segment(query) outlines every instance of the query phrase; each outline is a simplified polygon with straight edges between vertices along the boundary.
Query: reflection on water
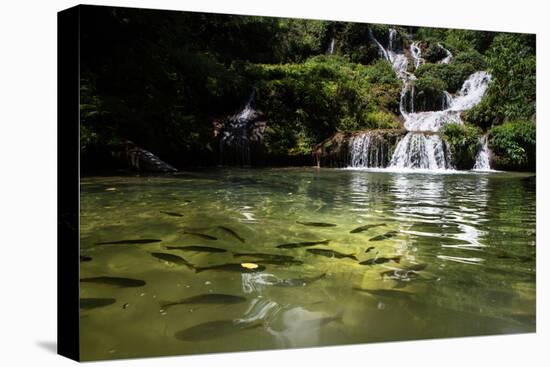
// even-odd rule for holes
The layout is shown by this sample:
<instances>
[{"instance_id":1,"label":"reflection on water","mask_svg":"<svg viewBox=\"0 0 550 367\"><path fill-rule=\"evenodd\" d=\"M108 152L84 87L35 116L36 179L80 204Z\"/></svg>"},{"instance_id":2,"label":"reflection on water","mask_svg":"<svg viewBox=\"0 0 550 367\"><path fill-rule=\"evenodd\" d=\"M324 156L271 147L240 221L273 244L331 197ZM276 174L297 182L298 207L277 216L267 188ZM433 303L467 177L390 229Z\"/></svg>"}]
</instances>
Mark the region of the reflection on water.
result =
<instances>
[{"instance_id":1,"label":"reflection on water","mask_svg":"<svg viewBox=\"0 0 550 367\"><path fill-rule=\"evenodd\" d=\"M107 277L130 278L108 282L81 283L81 299L110 299L92 308L81 308L82 356L85 360L341 344L394 340L526 332L535 331L535 179L527 174L495 173L440 174L301 169L212 170L166 177L89 177L81 179L81 253L87 261L81 262L81 278ZM183 304L163 310L160 305L208 293L246 297L246 302L232 303L221 297L204 304ZM331 257L330 252L310 252L311 247L354 255L359 260ZM159 242L100 245L95 243L156 238ZM284 249L276 245L330 240L329 243ZM298 223L336 223L335 227L305 225ZM138 287L112 286L136 283L136 279L147 283ZM165 247L202 246L193 250L169 249ZM206 271L194 272L193 267L211 267ZM355 228L371 225L366 230L350 233ZM264 271L254 272L255 265L266 266ZM235 253L260 253L236 258Z\"/></svg>"}]
</instances>

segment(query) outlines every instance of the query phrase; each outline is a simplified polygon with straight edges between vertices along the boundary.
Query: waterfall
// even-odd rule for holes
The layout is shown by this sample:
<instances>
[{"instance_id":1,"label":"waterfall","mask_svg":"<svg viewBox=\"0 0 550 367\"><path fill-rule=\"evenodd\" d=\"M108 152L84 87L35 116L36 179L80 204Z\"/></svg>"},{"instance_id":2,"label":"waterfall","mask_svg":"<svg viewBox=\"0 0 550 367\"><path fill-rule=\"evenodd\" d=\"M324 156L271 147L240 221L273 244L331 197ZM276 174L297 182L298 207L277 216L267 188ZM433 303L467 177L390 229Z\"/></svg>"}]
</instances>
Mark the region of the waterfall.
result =
<instances>
[{"instance_id":1,"label":"waterfall","mask_svg":"<svg viewBox=\"0 0 550 367\"><path fill-rule=\"evenodd\" d=\"M433 111L414 112L414 86L409 89L410 81L417 78L407 71L408 59L402 50L397 50L397 31L391 27L389 30L388 49L385 49L369 30L369 35L378 47L380 55L390 62L394 71L403 84L400 97L400 112L404 119L404 126L409 131L405 137L399 141L388 166L393 169L426 169L430 170L443 169L453 169L450 152L445 142L435 133L444 125L450 123L462 124L461 113L473 107L480 102L487 89L491 76L483 71L476 72L469 76L455 97L446 91L442 95L441 110ZM369 151L371 144L371 137L364 137L362 142L354 140L350 143L350 149L352 153L352 166L371 167L371 162L362 155L359 159L359 152ZM418 42L412 42L410 46L410 53L414 63L415 69L424 62ZM445 64L450 62L453 56L449 50L438 44L448 55L439 62ZM406 98L408 91L410 95L410 113L406 108L407 102Z\"/></svg>"},{"instance_id":2,"label":"waterfall","mask_svg":"<svg viewBox=\"0 0 550 367\"><path fill-rule=\"evenodd\" d=\"M250 141L249 132L251 123L258 115L257 111L251 106L255 96L255 90L253 90L242 110L227 119L227 126L223 129L220 141L220 152L223 163L236 163L242 165L250 165Z\"/></svg>"},{"instance_id":3,"label":"waterfall","mask_svg":"<svg viewBox=\"0 0 550 367\"><path fill-rule=\"evenodd\" d=\"M390 167L400 169L424 169L428 170L443 169L448 169L452 168L451 157L450 151L444 141L437 134L429 134L409 132L398 144L390 162Z\"/></svg>"},{"instance_id":4,"label":"waterfall","mask_svg":"<svg viewBox=\"0 0 550 367\"><path fill-rule=\"evenodd\" d=\"M335 38L333 37L330 42L329 46L327 50L327 54L331 55L334 54L335 40Z\"/></svg>"},{"instance_id":5,"label":"waterfall","mask_svg":"<svg viewBox=\"0 0 550 367\"><path fill-rule=\"evenodd\" d=\"M490 154L489 152L487 135L485 135L480 138L479 143L478 150L476 156L476 160L474 165L473 170L480 171L491 171L489 156L490 158Z\"/></svg>"},{"instance_id":6,"label":"waterfall","mask_svg":"<svg viewBox=\"0 0 550 367\"><path fill-rule=\"evenodd\" d=\"M349 146L351 166L357 168L381 168L386 167L391 157L390 146L380 134L372 131L353 136L350 140Z\"/></svg>"},{"instance_id":7,"label":"waterfall","mask_svg":"<svg viewBox=\"0 0 550 367\"><path fill-rule=\"evenodd\" d=\"M453 56L451 52L445 48L440 44L438 42L438 45L441 49L445 51L446 55L446 57L439 61L439 63L444 64L448 64L451 60Z\"/></svg>"},{"instance_id":8,"label":"waterfall","mask_svg":"<svg viewBox=\"0 0 550 367\"><path fill-rule=\"evenodd\" d=\"M413 58L415 69L417 69L420 65L424 64L425 60L421 57L421 49L419 45L419 42L412 42L410 46L410 51L411 55Z\"/></svg>"}]
</instances>

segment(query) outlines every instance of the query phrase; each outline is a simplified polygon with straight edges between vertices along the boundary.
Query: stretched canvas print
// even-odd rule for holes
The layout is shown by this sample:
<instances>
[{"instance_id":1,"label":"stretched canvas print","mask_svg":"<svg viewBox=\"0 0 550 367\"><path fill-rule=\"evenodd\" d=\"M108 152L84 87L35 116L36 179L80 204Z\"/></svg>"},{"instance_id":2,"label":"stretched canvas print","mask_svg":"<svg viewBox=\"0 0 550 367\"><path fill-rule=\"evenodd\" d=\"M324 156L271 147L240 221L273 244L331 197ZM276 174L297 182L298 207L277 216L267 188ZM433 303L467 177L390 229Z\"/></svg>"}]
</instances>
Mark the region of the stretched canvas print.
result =
<instances>
[{"instance_id":1,"label":"stretched canvas print","mask_svg":"<svg viewBox=\"0 0 550 367\"><path fill-rule=\"evenodd\" d=\"M441 28L110 7L80 6L59 13L59 353L77 360L94 360L323 346L376 342L536 332L536 221L535 138L536 132L535 35Z\"/></svg>"}]
</instances>

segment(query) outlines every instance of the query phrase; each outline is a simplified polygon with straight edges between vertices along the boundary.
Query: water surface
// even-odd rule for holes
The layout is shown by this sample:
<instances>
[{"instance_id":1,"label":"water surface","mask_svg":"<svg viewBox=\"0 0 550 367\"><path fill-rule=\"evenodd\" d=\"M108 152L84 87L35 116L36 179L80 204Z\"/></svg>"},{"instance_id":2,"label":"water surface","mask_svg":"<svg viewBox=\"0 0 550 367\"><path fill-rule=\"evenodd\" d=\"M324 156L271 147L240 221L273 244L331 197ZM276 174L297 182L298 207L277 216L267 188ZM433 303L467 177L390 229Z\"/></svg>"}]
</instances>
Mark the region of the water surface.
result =
<instances>
[{"instance_id":1,"label":"water surface","mask_svg":"<svg viewBox=\"0 0 550 367\"><path fill-rule=\"evenodd\" d=\"M158 177L87 177L81 179L81 254L92 258L81 263L81 278L108 276L145 280L145 286L127 287L81 282L81 299L89 299L81 312L81 355L84 360L314 346L445 337L535 332L535 178L530 174L494 173L435 174L299 168L283 169L216 169ZM209 271L196 272L191 268L256 260L233 257L233 253L254 252L289 255L304 264L265 264L266 270L256 273ZM186 304L163 308L163 304L210 292L244 297L246 301L223 304ZM326 240L331 242L310 247L355 255L358 260L331 258L307 252L307 248L281 249L276 245ZM218 253L170 251L164 247L191 245L209 246L228 250ZM160 243L95 245L99 243L129 239L160 239ZM154 251L183 257L191 266L177 264L154 257ZM401 260L366 266L358 262L383 257ZM354 228L371 224L384 224L359 233L350 233ZM296 221L336 224L330 227L306 226ZM292 286L276 286L287 279L303 279ZM217 238L212 240L184 233L193 232ZM245 240L241 240L219 226L227 227ZM218 320L228 320L211 326L201 324Z\"/></svg>"}]
</instances>

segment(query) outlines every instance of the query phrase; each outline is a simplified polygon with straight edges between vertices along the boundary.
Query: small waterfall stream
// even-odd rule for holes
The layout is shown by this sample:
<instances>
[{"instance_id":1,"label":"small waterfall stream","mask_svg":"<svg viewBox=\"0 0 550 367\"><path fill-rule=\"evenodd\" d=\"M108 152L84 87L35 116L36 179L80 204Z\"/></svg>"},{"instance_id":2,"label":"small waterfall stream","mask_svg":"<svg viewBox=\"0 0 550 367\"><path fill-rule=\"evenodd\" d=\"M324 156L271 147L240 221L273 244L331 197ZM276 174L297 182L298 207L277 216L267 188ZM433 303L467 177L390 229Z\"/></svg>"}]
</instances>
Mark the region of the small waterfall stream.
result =
<instances>
[{"instance_id":1,"label":"small waterfall stream","mask_svg":"<svg viewBox=\"0 0 550 367\"><path fill-rule=\"evenodd\" d=\"M350 152L351 166L361 168L383 168L387 166L391 157L391 146L381 135L372 131L356 135L350 139L349 148Z\"/></svg>"},{"instance_id":2,"label":"small waterfall stream","mask_svg":"<svg viewBox=\"0 0 550 367\"><path fill-rule=\"evenodd\" d=\"M253 90L242 110L236 114L228 118L227 125L222 132L220 143L220 152L222 164L229 163L247 166L251 164L250 149L250 124L258 115L257 111L251 106L255 96L255 90Z\"/></svg>"},{"instance_id":3,"label":"small waterfall stream","mask_svg":"<svg viewBox=\"0 0 550 367\"><path fill-rule=\"evenodd\" d=\"M488 139L486 134L480 138L478 150L476 156L475 164L472 170L481 171L491 171L490 162L490 154L488 146Z\"/></svg>"},{"instance_id":4,"label":"small waterfall stream","mask_svg":"<svg viewBox=\"0 0 550 367\"><path fill-rule=\"evenodd\" d=\"M334 54L335 44L335 40L334 36L331 40L327 50L327 54L332 55Z\"/></svg>"},{"instance_id":5,"label":"small waterfall stream","mask_svg":"<svg viewBox=\"0 0 550 367\"><path fill-rule=\"evenodd\" d=\"M409 61L402 48L398 50L397 30L390 28L387 50L375 37L371 31L369 35L378 47L380 55L390 62L397 76L403 83L400 99L400 112L404 119L404 126L409 131L405 137L400 140L394 151L387 167L394 169L420 169L431 170L454 169L452 162L450 150L446 143L437 133L442 126L449 123L462 124L461 113L473 107L480 102L487 89L491 76L483 71L476 72L469 76L455 97L446 91L442 94L441 111L429 111L415 112L414 98L415 94L414 85L410 83L416 79L415 75L407 71ZM372 136L355 136L350 142L351 167L382 167L380 161L372 158ZM412 42L409 48L410 54L413 60L415 69L425 62L418 42ZM439 62L447 65L452 59L453 55L442 46L438 44L448 55ZM410 111L407 111L407 96L411 97L408 102Z\"/></svg>"}]
</instances>

